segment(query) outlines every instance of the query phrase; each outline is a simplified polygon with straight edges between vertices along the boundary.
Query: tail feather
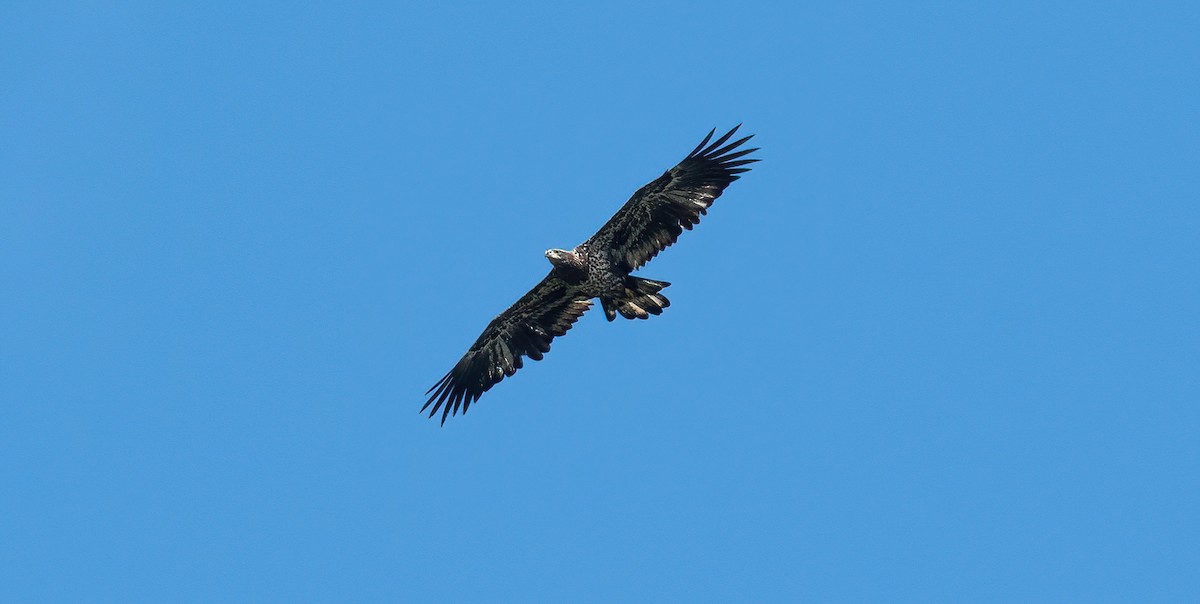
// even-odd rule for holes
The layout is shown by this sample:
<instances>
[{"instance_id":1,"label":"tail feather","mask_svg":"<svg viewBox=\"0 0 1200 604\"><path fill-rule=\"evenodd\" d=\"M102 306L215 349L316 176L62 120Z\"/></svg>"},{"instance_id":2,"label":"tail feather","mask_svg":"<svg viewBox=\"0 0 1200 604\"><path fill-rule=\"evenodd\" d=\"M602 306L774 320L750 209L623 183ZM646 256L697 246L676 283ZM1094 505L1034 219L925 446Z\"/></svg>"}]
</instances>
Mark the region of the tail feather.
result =
<instances>
[{"instance_id":1,"label":"tail feather","mask_svg":"<svg viewBox=\"0 0 1200 604\"><path fill-rule=\"evenodd\" d=\"M670 304L666 296L660 293L662 289L668 287L671 283L637 277L629 276L625 278L625 289L621 297L612 299L602 298L601 303L606 316L609 321L613 321L618 313L628 319L646 319L651 315L660 315Z\"/></svg>"}]
</instances>

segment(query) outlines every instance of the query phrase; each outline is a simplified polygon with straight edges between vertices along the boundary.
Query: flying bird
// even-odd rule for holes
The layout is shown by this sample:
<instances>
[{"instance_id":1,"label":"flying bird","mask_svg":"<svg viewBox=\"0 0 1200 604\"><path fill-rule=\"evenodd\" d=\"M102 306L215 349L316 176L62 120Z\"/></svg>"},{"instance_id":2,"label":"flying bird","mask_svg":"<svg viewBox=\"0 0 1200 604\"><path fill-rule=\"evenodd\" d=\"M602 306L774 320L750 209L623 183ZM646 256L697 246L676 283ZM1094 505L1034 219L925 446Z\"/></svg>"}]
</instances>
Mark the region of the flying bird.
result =
<instances>
[{"instance_id":1,"label":"flying bird","mask_svg":"<svg viewBox=\"0 0 1200 604\"><path fill-rule=\"evenodd\" d=\"M487 390L522 367L522 357L541 360L555 337L564 335L598 298L609 322L619 314L626 319L643 319L660 314L671 304L662 292L670 283L630 275L674 242L684 230L691 230L728 185L750 169L743 166L759 160L744 158L758 148L739 149L752 135L727 143L741 125L737 126L710 144L715 128L682 161L655 180L640 188L596 234L572 249L550 249L544 254L553 266L548 275L508 309L496 316L455 366L425 393L430 396L420 412L431 406L429 418L442 409L441 423L461 408L463 412Z\"/></svg>"}]
</instances>

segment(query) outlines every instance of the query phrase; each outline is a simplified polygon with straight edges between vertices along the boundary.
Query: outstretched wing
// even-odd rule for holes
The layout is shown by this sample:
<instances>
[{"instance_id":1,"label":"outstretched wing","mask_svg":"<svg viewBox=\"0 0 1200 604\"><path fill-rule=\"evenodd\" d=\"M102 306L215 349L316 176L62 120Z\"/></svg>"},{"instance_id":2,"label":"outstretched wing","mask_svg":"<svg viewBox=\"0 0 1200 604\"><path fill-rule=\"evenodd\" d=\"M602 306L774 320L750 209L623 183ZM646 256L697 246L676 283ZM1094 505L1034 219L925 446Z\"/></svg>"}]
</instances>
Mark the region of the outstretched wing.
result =
<instances>
[{"instance_id":1,"label":"outstretched wing","mask_svg":"<svg viewBox=\"0 0 1200 604\"><path fill-rule=\"evenodd\" d=\"M427 392L432 394L420 411L433 405L428 417L432 417L442 408L442 424L450 414L456 414L461 406L463 412L486 391L506 377L511 376L523 365L521 356L527 356L535 361L543 359L543 354L549 351L552 338L565 334L573 324L591 305L590 298L580 293L578 288L557 277L553 270L542 281L514 304L491 321L477 340L455 366Z\"/></svg>"},{"instance_id":2,"label":"outstretched wing","mask_svg":"<svg viewBox=\"0 0 1200 604\"><path fill-rule=\"evenodd\" d=\"M657 179L638 190L630 199L587 243L590 247L602 246L611 250L613 260L620 268L628 272L639 268L675 241L684 229L691 230L728 185L750 168L740 167L759 160L755 159L740 159L758 148L734 151L753 136L747 136L726 145L726 141L739 129L740 125L710 144L715 129L684 159Z\"/></svg>"}]
</instances>

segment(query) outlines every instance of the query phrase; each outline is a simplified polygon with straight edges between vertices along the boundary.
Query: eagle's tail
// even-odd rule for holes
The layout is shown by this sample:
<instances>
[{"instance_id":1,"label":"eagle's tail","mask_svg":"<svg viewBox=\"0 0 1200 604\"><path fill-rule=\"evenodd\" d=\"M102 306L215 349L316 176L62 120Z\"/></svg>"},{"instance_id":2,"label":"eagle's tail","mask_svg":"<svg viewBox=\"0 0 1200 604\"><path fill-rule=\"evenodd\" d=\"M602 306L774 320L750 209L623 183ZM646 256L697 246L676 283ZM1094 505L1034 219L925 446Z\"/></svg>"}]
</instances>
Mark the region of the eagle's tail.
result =
<instances>
[{"instance_id":1,"label":"eagle's tail","mask_svg":"<svg viewBox=\"0 0 1200 604\"><path fill-rule=\"evenodd\" d=\"M638 277L626 276L624 284L624 292L621 297L610 299L601 297L601 303L608 321L613 321L617 313L628 319L646 319L651 315L658 315L670 305L669 299L659 292L671 284L667 282L647 279Z\"/></svg>"}]
</instances>

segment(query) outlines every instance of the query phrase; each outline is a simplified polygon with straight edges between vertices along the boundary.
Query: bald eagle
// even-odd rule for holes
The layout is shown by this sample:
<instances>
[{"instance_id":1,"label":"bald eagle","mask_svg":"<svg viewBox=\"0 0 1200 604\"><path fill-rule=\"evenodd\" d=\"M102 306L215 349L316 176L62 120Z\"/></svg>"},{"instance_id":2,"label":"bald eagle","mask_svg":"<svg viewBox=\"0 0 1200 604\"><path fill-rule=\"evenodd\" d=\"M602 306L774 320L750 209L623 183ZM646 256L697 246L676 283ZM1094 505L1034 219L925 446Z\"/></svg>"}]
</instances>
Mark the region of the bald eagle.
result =
<instances>
[{"instance_id":1,"label":"bald eagle","mask_svg":"<svg viewBox=\"0 0 1200 604\"><path fill-rule=\"evenodd\" d=\"M554 337L564 335L598 297L609 322L619 314L626 319L643 319L660 314L671 304L662 292L670 283L630 275L676 241L683 230L691 230L728 185L750 168L741 167L759 160L743 158L758 148L738 150L752 135L727 143L740 126L736 127L711 143L715 128L682 161L655 180L640 188L596 234L571 250L551 249L544 253L553 266L548 275L517 302L493 319L457 364L425 393L430 396L420 412L431 406L431 419L442 408L442 425L450 414L464 413L487 390L522 367L522 356L541 361Z\"/></svg>"}]
</instances>

